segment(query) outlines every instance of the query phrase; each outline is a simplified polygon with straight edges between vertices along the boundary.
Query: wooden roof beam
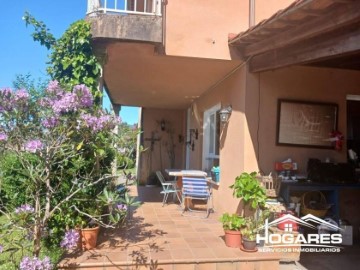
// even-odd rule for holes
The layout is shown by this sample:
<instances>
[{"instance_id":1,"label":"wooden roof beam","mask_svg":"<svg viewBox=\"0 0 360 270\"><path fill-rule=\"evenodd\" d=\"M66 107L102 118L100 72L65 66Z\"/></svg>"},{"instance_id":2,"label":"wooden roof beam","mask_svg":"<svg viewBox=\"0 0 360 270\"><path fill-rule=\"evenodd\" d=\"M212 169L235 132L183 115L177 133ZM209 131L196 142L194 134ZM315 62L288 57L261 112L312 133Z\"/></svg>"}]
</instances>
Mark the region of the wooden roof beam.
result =
<instances>
[{"instance_id":1,"label":"wooden roof beam","mask_svg":"<svg viewBox=\"0 0 360 270\"><path fill-rule=\"evenodd\" d=\"M353 27L345 31L343 30L336 33L329 33L323 37L318 37L308 41L289 46L288 47L274 50L258 55L252 57L249 62L250 70L252 72L257 72L266 71L293 65L297 65L314 62L320 60L352 53L360 50L360 28L358 23Z\"/></svg>"},{"instance_id":2,"label":"wooden roof beam","mask_svg":"<svg viewBox=\"0 0 360 270\"><path fill-rule=\"evenodd\" d=\"M338 3L342 3L346 4L355 2L355 0L334 0L332 1Z\"/></svg>"},{"instance_id":3,"label":"wooden roof beam","mask_svg":"<svg viewBox=\"0 0 360 270\"><path fill-rule=\"evenodd\" d=\"M334 30L343 26L360 20L360 1L359 1L350 6L345 5L340 8L335 9L327 15L322 16L313 20L311 20L304 24L300 24L296 27L292 28L287 31L282 32L269 38L253 44L249 45L244 49L244 53L245 57L247 57L285 46L298 42L307 38L310 38L317 35Z\"/></svg>"},{"instance_id":4,"label":"wooden roof beam","mask_svg":"<svg viewBox=\"0 0 360 270\"><path fill-rule=\"evenodd\" d=\"M301 12L302 13L306 15L314 17L318 17L322 15L323 13L318 12L314 10L308 9L302 9Z\"/></svg>"}]
</instances>

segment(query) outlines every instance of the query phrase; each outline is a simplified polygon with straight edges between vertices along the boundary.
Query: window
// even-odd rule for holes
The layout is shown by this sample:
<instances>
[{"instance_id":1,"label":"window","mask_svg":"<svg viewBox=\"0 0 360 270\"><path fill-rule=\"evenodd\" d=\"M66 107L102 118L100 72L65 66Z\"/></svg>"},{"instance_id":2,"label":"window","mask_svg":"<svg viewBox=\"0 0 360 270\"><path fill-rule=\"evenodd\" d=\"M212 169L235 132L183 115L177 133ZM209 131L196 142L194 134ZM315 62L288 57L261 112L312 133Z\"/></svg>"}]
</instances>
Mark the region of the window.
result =
<instances>
[{"instance_id":1,"label":"window","mask_svg":"<svg viewBox=\"0 0 360 270\"><path fill-rule=\"evenodd\" d=\"M220 137L220 117L219 112L221 108L221 104L219 104L209 109L204 112L204 124L203 128L204 132L203 147L203 170L209 172L213 166L219 166L219 159Z\"/></svg>"}]
</instances>

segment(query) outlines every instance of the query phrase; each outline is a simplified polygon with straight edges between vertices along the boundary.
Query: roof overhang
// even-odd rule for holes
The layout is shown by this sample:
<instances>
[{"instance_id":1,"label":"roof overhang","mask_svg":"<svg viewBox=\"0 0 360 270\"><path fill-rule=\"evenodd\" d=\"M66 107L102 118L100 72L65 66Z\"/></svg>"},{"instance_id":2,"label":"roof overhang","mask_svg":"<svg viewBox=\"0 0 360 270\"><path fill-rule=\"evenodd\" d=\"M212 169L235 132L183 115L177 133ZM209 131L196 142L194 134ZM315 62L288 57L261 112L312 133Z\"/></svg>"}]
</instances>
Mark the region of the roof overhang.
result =
<instances>
[{"instance_id":1,"label":"roof overhang","mask_svg":"<svg viewBox=\"0 0 360 270\"><path fill-rule=\"evenodd\" d=\"M240 34L229 36L229 45L236 47L239 51L242 60L249 62L250 71L255 72L259 72L294 65L301 65L306 64L347 68L360 69L360 1L352 0L297 0L291 4L288 8L281 10L268 19L261 22L255 26Z\"/></svg>"},{"instance_id":2,"label":"roof overhang","mask_svg":"<svg viewBox=\"0 0 360 270\"><path fill-rule=\"evenodd\" d=\"M151 108L178 109L187 109L193 101L210 89L239 66L242 62L238 60L225 60L167 56L159 53L157 44L108 40L107 42L99 41L99 43L95 40L95 47L101 47L105 54L105 61L103 65L103 77L107 91L113 104L117 104L129 106L137 106Z\"/></svg>"}]
</instances>

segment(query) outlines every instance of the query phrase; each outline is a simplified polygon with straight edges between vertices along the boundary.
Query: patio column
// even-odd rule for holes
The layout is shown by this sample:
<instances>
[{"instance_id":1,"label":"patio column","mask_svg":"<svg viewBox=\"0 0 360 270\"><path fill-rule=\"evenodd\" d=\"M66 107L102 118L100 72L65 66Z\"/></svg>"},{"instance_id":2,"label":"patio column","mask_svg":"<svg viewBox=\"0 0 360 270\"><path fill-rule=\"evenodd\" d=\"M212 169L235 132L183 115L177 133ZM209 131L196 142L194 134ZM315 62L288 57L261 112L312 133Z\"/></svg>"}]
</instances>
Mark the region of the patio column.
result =
<instances>
[{"instance_id":1,"label":"patio column","mask_svg":"<svg viewBox=\"0 0 360 270\"><path fill-rule=\"evenodd\" d=\"M119 116L121 109L121 105L117 104L112 104L112 106L113 112L115 116ZM117 158L115 157L112 164L112 175L116 175L117 173ZM116 125L113 131L115 134L119 134L119 127L120 126ZM117 148L117 145L114 145L114 148Z\"/></svg>"}]
</instances>

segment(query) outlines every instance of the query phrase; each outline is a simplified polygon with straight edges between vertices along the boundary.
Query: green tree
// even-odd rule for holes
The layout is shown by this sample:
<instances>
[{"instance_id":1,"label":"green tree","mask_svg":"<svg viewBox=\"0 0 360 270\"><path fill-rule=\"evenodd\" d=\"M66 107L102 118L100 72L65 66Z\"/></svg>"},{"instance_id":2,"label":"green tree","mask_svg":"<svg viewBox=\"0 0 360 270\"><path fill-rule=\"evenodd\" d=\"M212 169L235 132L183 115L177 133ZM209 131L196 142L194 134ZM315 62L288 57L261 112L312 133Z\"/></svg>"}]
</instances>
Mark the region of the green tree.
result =
<instances>
[{"instance_id":1,"label":"green tree","mask_svg":"<svg viewBox=\"0 0 360 270\"><path fill-rule=\"evenodd\" d=\"M56 39L43 22L37 20L30 14L27 11L23 17L26 23L26 26L31 25L34 27L33 39L51 51L47 71L53 80L57 80L62 85L70 89L72 85L85 84L90 88L93 95L98 102L101 94L98 90L98 79L101 73L101 67L92 50L90 24L83 20L76 21L71 25L59 39Z\"/></svg>"}]
</instances>

